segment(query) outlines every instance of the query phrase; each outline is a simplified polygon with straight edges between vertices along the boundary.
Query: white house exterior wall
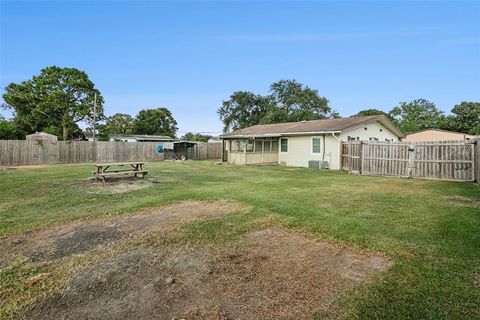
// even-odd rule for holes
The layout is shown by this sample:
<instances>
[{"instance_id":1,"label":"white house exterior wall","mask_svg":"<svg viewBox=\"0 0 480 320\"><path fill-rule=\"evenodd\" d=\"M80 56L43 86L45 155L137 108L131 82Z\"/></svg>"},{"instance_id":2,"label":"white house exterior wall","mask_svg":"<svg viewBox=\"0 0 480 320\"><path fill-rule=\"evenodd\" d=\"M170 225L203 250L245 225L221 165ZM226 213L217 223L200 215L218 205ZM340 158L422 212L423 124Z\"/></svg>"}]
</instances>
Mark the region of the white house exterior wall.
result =
<instances>
[{"instance_id":1,"label":"white house exterior wall","mask_svg":"<svg viewBox=\"0 0 480 320\"><path fill-rule=\"evenodd\" d=\"M378 138L379 141L385 141L386 139L396 141L400 140L396 135L387 128L377 121L372 123L366 124L348 131L345 131L340 134L340 139L344 141L348 141L348 136L355 137L359 137L359 140L368 140L372 137ZM367 128L367 130L364 129Z\"/></svg>"},{"instance_id":2,"label":"white house exterior wall","mask_svg":"<svg viewBox=\"0 0 480 320\"><path fill-rule=\"evenodd\" d=\"M325 153L324 160L329 162L330 169L335 170L340 169L340 140L347 141L348 136L357 137L361 140L368 140L372 137L376 138L380 141L390 140L397 141L399 140L395 134L378 122L367 124L360 127L347 131L343 132L335 138L330 134L325 135ZM279 152L279 163L289 166L295 166L308 167L308 160L322 160L323 148L323 135L310 135L308 136L300 136L288 137L288 153ZM321 144L321 149L319 154L312 154L312 137L322 137Z\"/></svg>"},{"instance_id":3,"label":"white house exterior wall","mask_svg":"<svg viewBox=\"0 0 480 320\"><path fill-rule=\"evenodd\" d=\"M288 152L279 152L279 163L289 166L295 166L308 167L308 161L313 160L322 160L323 150L323 135L313 135L311 136L302 136L286 137L288 140ZM338 158L339 160L339 142L331 135L325 135L325 150L324 161L329 162L330 169L337 170L339 167ZM321 138L320 145L320 153L312 153L312 138L319 137Z\"/></svg>"}]
</instances>

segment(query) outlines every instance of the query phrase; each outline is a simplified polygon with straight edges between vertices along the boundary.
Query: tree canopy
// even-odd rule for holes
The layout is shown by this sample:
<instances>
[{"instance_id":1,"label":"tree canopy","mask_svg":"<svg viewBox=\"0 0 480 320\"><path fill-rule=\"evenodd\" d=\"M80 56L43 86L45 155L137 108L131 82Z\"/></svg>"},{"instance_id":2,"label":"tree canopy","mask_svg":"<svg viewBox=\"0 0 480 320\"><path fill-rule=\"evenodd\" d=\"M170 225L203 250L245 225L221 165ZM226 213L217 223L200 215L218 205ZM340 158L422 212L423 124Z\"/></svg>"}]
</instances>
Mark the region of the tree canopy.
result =
<instances>
[{"instance_id":1,"label":"tree canopy","mask_svg":"<svg viewBox=\"0 0 480 320\"><path fill-rule=\"evenodd\" d=\"M278 123L331 118L339 115L329 107L329 103L327 99L319 95L318 91L310 88L294 80L282 80L272 84L268 95L264 96L246 91L236 91L231 95L229 100L224 101L218 112L220 118L224 125L224 132L235 130L258 124Z\"/></svg>"},{"instance_id":2,"label":"tree canopy","mask_svg":"<svg viewBox=\"0 0 480 320\"><path fill-rule=\"evenodd\" d=\"M204 135L204 134L188 132L180 138L183 140L190 141L207 142L213 136L209 135Z\"/></svg>"},{"instance_id":3,"label":"tree canopy","mask_svg":"<svg viewBox=\"0 0 480 320\"><path fill-rule=\"evenodd\" d=\"M18 131L16 124L11 120L7 120L3 117L0 114L0 140L8 140L21 139L26 135Z\"/></svg>"},{"instance_id":4,"label":"tree canopy","mask_svg":"<svg viewBox=\"0 0 480 320\"><path fill-rule=\"evenodd\" d=\"M480 102L462 102L459 104L455 105L451 111L453 113L446 117L444 128L449 130L461 132L474 135L480 135Z\"/></svg>"},{"instance_id":5,"label":"tree canopy","mask_svg":"<svg viewBox=\"0 0 480 320\"><path fill-rule=\"evenodd\" d=\"M178 129L176 120L173 117L172 113L166 108L157 108L155 109L145 109L140 111L136 117L134 123L133 129L133 133L137 134L156 135L164 135L168 136L175 137Z\"/></svg>"},{"instance_id":6,"label":"tree canopy","mask_svg":"<svg viewBox=\"0 0 480 320\"><path fill-rule=\"evenodd\" d=\"M115 114L106 118L106 124L105 122L104 130L109 134L129 134L133 133L134 125L134 119L131 115L122 113L115 113Z\"/></svg>"},{"instance_id":7,"label":"tree canopy","mask_svg":"<svg viewBox=\"0 0 480 320\"><path fill-rule=\"evenodd\" d=\"M12 83L7 86L3 95L6 106L14 111L15 121L19 128L26 133L31 133L37 131L46 131L61 136L65 141L79 132L78 123L83 122L90 122L93 117L93 106L95 94L97 102L97 113L100 119L103 115L103 98L86 73L74 68L62 68L54 66L41 69L40 74L18 84Z\"/></svg>"},{"instance_id":8,"label":"tree canopy","mask_svg":"<svg viewBox=\"0 0 480 320\"><path fill-rule=\"evenodd\" d=\"M410 102L403 102L398 106L394 107L389 114L395 123L403 132L408 133L415 132L430 128L440 128L444 120L443 112L438 109L437 108L434 103L424 99L417 99Z\"/></svg>"},{"instance_id":9,"label":"tree canopy","mask_svg":"<svg viewBox=\"0 0 480 320\"><path fill-rule=\"evenodd\" d=\"M369 109L365 109L360 111L352 116L354 117L367 116L382 115L386 116L388 115L386 112L373 108Z\"/></svg>"}]
</instances>

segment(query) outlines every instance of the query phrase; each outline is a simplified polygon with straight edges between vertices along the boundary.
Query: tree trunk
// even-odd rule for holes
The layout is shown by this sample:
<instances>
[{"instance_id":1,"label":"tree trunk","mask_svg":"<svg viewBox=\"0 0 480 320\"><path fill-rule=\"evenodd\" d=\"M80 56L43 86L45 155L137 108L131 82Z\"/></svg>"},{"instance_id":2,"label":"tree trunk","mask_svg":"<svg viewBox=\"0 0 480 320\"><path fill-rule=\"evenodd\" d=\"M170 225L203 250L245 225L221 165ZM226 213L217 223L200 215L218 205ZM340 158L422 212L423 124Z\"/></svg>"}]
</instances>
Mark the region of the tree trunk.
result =
<instances>
[{"instance_id":1,"label":"tree trunk","mask_svg":"<svg viewBox=\"0 0 480 320\"><path fill-rule=\"evenodd\" d=\"M68 138L68 131L69 131L67 126L65 125L63 125L63 141L66 141Z\"/></svg>"}]
</instances>

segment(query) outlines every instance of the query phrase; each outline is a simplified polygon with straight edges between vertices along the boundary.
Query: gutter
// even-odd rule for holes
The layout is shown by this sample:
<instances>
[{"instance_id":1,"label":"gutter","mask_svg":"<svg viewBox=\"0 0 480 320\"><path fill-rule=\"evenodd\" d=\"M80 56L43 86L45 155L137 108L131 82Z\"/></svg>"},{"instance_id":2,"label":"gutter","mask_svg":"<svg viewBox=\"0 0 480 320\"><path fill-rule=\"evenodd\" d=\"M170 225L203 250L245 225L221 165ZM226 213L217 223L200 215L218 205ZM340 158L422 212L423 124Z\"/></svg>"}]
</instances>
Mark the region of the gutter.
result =
<instances>
[{"instance_id":1,"label":"gutter","mask_svg":"<svg viewBox=\"0 0 480 320\"><path fill-rule=\"evenodd\" d=\"M341 131L314 131L312 132L298 132L282 133L262 134L240 135L226 135L220 136L218 137L222 139L235 138L252 138L269 137L273 137L294 136L310 135L323 134L330 134L334 135L336 133L341 133Z\"/></svg>"}]
</instances>

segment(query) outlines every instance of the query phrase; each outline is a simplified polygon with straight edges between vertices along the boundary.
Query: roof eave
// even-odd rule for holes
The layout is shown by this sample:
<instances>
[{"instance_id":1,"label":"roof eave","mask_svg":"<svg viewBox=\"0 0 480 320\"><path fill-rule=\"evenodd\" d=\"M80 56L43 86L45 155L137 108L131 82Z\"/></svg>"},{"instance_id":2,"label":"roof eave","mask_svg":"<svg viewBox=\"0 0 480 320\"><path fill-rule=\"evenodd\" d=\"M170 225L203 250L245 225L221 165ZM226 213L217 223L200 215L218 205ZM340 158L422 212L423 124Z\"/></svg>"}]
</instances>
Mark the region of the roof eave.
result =
<instances>
[{"instance_id":1,"label":"roof eave","mask_svg":"<svg viewBox=\"0 0 480 320\"><path fill-rule=\"evenodd\" d=\"M237 138L255 138L272 137L293 136L311 135L320 134L328 134L341 133L341 130L330 130L326 131L322 131L300 132L279 133L257 134L244 134L226 135L222 135L218 137L222 139Z\"/></svg>"}]
</instances>

